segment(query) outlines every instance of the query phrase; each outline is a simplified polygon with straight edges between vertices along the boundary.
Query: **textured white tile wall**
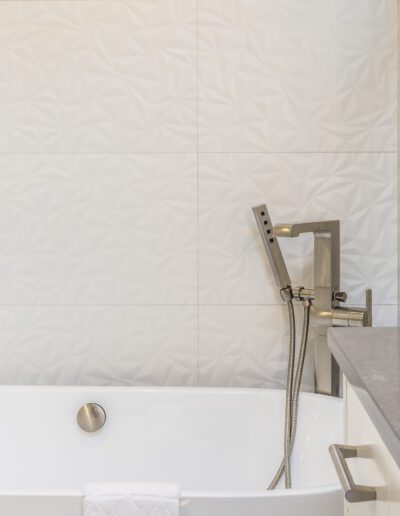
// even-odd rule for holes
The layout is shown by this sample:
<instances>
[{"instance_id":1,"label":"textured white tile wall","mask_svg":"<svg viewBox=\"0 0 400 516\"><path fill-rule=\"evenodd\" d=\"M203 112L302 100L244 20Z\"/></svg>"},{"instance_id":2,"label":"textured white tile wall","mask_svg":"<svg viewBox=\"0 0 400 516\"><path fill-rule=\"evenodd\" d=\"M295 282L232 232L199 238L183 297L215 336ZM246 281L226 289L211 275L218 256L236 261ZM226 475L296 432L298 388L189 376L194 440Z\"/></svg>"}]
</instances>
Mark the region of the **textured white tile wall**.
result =
<instances>
[{"instance_id":1,"label":"textured white tile wall","mask_svg":"<svg viewBox=\"0 0 400 516\"><path fill-rule=\"evenodd\" d=\"M199 0L199 146L201 151L384 151L397 151L395 124L397 83L395 79L396 0L355 0L351 2L344 0L231 0Z\"/></svg>"},{"instance_id":2,"label":"textured white tile wall","mask_svg":"<svg viewBox=\"0 0 400 516\"><path fill-rule=\"evenodd\" d=\"M133 384L192 385L197 383L197 338L196 307L188 306L103 306L9 306L0 308L1 337L0 374L3 383L112 384Z\"/></svg>"},{"instance_id":3,"label":"textured white tile wall","mask_svg":"<svg viewBox=\"0 0 400 516\"><path fill-rule=\"evenodd\" d=\"M0 150L4 152L156 152L165 151L180 152L196 150L196 36L197 11L196 0L23 1L0 1L0 60L1 96L0 111L1 127Z\"/></svg>"},{"instance_id":4,"label":"textured white tile wall","mask_svg":"<svg viewBox=\"0 0 400 516\"><path fill-rule=\"evenodd\" d=\"M0 5L0 383L47 383L283 386L288 336L286 317L261 246L250 209L253 204L267 201L275 222L335 217L342 220L342 286L349 291L351 303L362 304L364 288L373 287L376 324L394 324L397 311L397 120L397 0L164 0L1 0ZM312 278L312 241L308 237L281 243L294 281L307 284ZM306 388L312 388L312 356L308 356Z\"/></svg>"},{"instance_id":5,"label":"textured white tile wall","mask_svg":"<svg viewBox=\"0 0 400 516\"><path fill-rule=\"evenodd\" d=\"M196 266L197 247L195 227L197 188L197 163L195 154L135 154L51 155L0 155L0 276L1 280L0 303L27 304L195 304L197 297Z\"/></svg>"}]
</instances>

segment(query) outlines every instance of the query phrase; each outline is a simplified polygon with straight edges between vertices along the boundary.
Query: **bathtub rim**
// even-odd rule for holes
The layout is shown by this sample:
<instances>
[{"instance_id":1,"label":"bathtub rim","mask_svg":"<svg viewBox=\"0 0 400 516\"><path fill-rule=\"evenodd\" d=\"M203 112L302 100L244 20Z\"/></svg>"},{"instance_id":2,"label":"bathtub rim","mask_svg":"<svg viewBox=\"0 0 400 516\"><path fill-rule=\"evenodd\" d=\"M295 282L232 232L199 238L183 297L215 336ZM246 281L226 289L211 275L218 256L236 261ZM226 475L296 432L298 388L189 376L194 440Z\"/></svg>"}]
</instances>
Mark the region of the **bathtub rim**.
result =
<instances>
[{"instance_id":1,"label":"bathtub rim","mask_svg":"<svg viewBox=\"0 0 400 516\"><path fill-rule=\"evenodd\" d=\"M101 392L115 392L130 391L146 393L173 393L192 394L196 393L241 394L261 394L265 393L282 396L285 390L281 389L258 387L245 388L239 387L214 387L192 386L151 386L129 385L101 385L97 386L89 385L56 385L2 384L0 388L0 392L29 390L38 391L42 390L66 392L70 391L74 392L81 391L90 393ZM332 493L341 490L340 486L339 482L312 487L286 490L282 488L271 491L266 490L242 491L225 491L181 490L181 503L191 500L210 499L246 499L295 496L302 496ZM83 492L76 490L4 490L0 490L0 497L58 497L62 497L74 499L83 498ZM316 399L336 405L342 406L344 399L311 392L302 392L301 397Z\"/></svg>"},{"instance_id":2,"label":"bathtub rim","mask_svg":"<svg viewBox=\"0 0 400 516\"><path fill-rule=\"evenodd\" d=\"M91 392L99 391L103 392L110 391L118 392L119 391L135 391L161 393L175 392L190 393L196 392L231 394L253 394L268 393L277 395L280 393L285 393L285 389L279 388L253 387L242 387L194 386L160 386L122 385L59 385L37 384L33 385L29 384L2 384L0 387L0 392L6 390L44 390L67 391L79 391L79 390ZM341 405L344 399L336 397L307 391L301 391L301 397L321 399L333 404L337 404Z\"/></svg>"},{"instance_id":3,"label":"bathtub rim","mask_svg":"<svg viewBox=\"0 0 400 516\"><path fill-rule=\"evenodd\" d=\"M278 489L271 491L266 490L244 491L237 491L233 492L227 491L197 491L183 490L181 493L181 504L190 500L213 499L221 500L226 499L259 499L275 497L278 498L282 497L303 496L319 494L327 494L341 491L341 487L338 482L337 484L329 484L313 488L292 489L288 490L284 489ZM34 490L30 491L26 490L0 490L0 499L5 497L14 498L12 497L55 498L83 499L84 493L80 491L70 490L61 491L59 490L46 491L40 490Z\"/></svg>"}]
</instances>

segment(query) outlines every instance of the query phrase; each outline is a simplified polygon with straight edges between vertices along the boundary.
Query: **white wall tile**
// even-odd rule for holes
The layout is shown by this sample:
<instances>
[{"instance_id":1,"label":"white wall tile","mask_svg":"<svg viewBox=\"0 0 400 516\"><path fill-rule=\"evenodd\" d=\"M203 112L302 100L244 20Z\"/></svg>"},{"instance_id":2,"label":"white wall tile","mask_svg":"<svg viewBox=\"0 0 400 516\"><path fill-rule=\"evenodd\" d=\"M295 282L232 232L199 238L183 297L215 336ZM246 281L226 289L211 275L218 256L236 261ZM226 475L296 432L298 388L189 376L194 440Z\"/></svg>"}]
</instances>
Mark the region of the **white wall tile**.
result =
<instances>
[{"instance_id":1,"label":"white wall tile","mask_svg":"<svg viewBox=\"0 0 400 516\"><path fill-rule=\"evenodd\" d=\"M196 0L116 0L112 1L32 1L0 1L0 152L82 152L195 151L196 144Z\"/></svg>"},{"instance_id":2,"label":"white wall tile","mask_svg":"<svg viewBox=\"0 0 400 516\"><path fill-rule=\"evenodd\" d=\"M364 300L364 288L371 287L374 291L374 303L379 304L397 304L397 213L396 202L397 160L395 154L326 154L247 154L212 154L200 155L199 169L200 279L200 299L202 303L221 304L247 304L280 303L279 295L258 232L251 209L253 205L267 203L273 223L341 219L341 245L342 287L349 292L349 303L363 304ZM296 239L279 239L294 284L313 286L313 247L312 236L303 236Z\"/></svg>"},{"instance_id":3,"label":"white wall tile","mask_svg":"<svg viewBox=\"0 0 400 516\"><path fill-rule=\"evenodd\" d=\"M215 385L284 387L288 339L287 318L259 239L250 206L267 201L274 222L335 218L342 219L342 287L349 292L349 303L363 304L364 287L374 288L374 325L397 324L397 180L396 176L397 126L397 0L266 0L34 0L18 1L0 0L0 312L0 383L194 385ZM312 236L280 242L294 283L312 285ZM312 343L305 373L306 388L312 388Z\"/></svg>"},{"instance_id":4,"label":"white wall tile","mask_svg":"<svg viewBox=\"0 0 400 516\"><path fill-rule=\"evenodd\" d=\"M199 0L199 146L201 151L360 151L396 150L397 61L396 57L397 33L396 0L351 1L345 0L268 1L264 0Z\"/></svg>"},{"instance_id":5,"label":"white wall tile","mask_svg":"<svg viewBox=\"0 0 400 516\"><path fill-rule=\"evenodd\" d=\"M399 324L399 315L398 306L394 305L381 305L373 307L373 327L397 327Z\"/></svg>"},{"instance_id":6,"label":"white wall tile","mask_svg":"<svg viewBox=\"0 0 400 516\"><path fill-rule=\"evenodd\" d=\"M191 385L197 383L197 334L196 307L150 307L14 307L0 307L0 377L3 384L95 384L170 385Z\"/></svg>"},{"instance_id":7,"label":"white wall tile","mask_svg":"<svg viewBox=\"0 0 400 516\"><path fill-rule=\"evenodd\" d=\"M196 197L196 155L186 154L126 155L50 155L0 156L0 303L11 304L120 304L158 304L195 303L197 298Z\"/></svg>"},{"instance_id":8,"label":"white wall tile","mask_svg":"<svg viewBox=\"0 0 400 516\"><path fill-rule=\"evenodd\" d=\"M202 386L262 387L283 388L286 384L287 358L289 343L287 307L282 304L278 306L200 306L200 359L199 379ZM309 351L304 372L303 388L307 390L311 389L313 385L313 330L310 330ZM300 331L302 323L302 307L296 307L297 325Z\"/></svg>"}]
</instances>

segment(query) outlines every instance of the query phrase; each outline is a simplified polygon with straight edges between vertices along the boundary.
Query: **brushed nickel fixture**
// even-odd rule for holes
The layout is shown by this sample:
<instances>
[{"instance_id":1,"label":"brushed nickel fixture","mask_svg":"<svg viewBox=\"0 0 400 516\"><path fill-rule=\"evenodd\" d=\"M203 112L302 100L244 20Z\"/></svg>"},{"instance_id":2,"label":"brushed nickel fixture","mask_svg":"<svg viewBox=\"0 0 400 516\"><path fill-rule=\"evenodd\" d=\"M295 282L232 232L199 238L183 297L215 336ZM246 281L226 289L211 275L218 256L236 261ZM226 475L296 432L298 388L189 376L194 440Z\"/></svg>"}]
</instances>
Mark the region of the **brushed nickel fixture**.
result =
<instances>
[{"instance_id":1,"label":"brushed nickel fixture","mask_svg":"<svg viewBox=\"0 0 400 516\"><path fill-rule=\"evenodd\" d=\"M278 224L273 227L269 224L268 245L266 247L265 234L260 228L260 212L267 212L265 204L253 208L261 234L274 274L282 293L282 288L285 296L291 297L296 301L302 301L307 297L311 302L311 310L312 322L316 329L315 350L315 391L322 394L340 396L340 375L338 367L328 348L327 341L327 331L330 326L372 326L372 291L367 288L365 307L345 307L340 304L347 301L347 294L340 290L340 221L336 220L291 224ZM291 238L297 237L304 233L313 233L314 239L314 288L292 287L289 280L288 289L283 289L281 272L285 266L282 255L277 257L270 249L273 242L282 237Z\"/></svg>"},{"instance_id":2,"label":"brushed nickel fixture","mask_svg":"<svg viewBox=\"0 0 400 516\"><path fill-rule=\"evenodd\" d=\"M277 284L280 289L281 293L287 289L291 289L291 281L286 266L279 244L274 234L274 230L266 205L260 205L252 208L264 246L266 252ZM286 295L281 296L286 300ZM289 296L290 299L293 296Z\"/></svg>"},{"instance_id":3,"label":"brushed nickel fixture","mask_svg":"<svg viewBox=\"0 0 400 516\"><path fill-rule=\"evenodd\" d=\"M95 432L101 429L104 425L106 421L106 413L104 409L99 404L95 403L87 403L80 408L77 414L77 421L80 428L86 432L91 433Z\"/></svg>"},{"instance_id":4,"label":"brushed nickel fixture","mask_svg":"<svg viewBox=\"0 0 400 516\"><path fill-rule=\"evenodd\" d=\"M296 435L298 404L311 315L315 328L315 392L322 394L336 396L341 395L341 387L339 367L327 346L327 331L330 326L372 326L372 291L368 289L366 293L366 308L344 307L339 304L347 301L347 293L340 290L340 222L335 220L293 224L278 224L273 226L265 203L252 208L271 267L282 298L288 306L290 333L286 393L285 416L284 457L268 489L275 489L284 473L286 489L291 487L291 466L290 461ZM278 237L297 237L304 233L312 233L314 237L314 288L293 287L278 242ZM293 301L303 302L304 310L302 337L295 376L295 320Z\"/></svg>"},{"instance_id":5,"label":"brushed nickel fixture","mask_svg":"<svg viewBox=\"0 0 400 516\"><path fill-rule=\"evenodd\" d=\"M346 500L351 503L354 503L377 500L377 491L375 487L363 485L359 485L355 483L348 466L347 467L346 459L362 456L362 453L360 453L361 447L334 444L328 447L336 470L345 495Z\"/></svg>"},{"instance_id":6,"label":"brushed nickel fixture","mask_svg":"<svg viewBox=\"0 0 400 516\"><path fill-rule=\"evenodd\" d=\"M315 348L315 389L317 393L339 396L341 388L340 383L340 373L336 362L328 349L327 340L327 331L330 326L372 326L372 293L371 289L366 289L366 308L340 306L347 300L347 293L340 291L340 220L293 224L277 224L274 228L274 236L279 237L297 237L304 233L314 233L314 289L307 289L312 301L311 312L316 331ZM302 289L294 291L294 298L300 301Z\"/></svg>"}]
</instances>

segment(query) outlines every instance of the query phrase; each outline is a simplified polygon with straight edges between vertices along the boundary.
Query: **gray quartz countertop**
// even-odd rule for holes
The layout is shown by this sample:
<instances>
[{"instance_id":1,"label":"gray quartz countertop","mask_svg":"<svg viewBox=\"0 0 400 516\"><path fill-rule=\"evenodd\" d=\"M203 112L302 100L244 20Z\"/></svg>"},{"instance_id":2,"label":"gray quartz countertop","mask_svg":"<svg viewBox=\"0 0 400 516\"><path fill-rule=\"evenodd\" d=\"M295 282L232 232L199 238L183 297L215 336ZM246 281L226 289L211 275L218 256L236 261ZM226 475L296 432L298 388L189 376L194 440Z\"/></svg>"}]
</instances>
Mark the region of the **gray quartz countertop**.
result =
<instances>
[{"instance_id":1,"label":"gray quartz countertop","mask_svg":"<svg viewBox=\"0 0 400 516\"><path fill-rule=\"evenodd\" d=\"M330 350L349 381L354 387L357 395L396 462L400 467L400 328L330 328L328 342Z\"/></svg>"}]
</instances>

